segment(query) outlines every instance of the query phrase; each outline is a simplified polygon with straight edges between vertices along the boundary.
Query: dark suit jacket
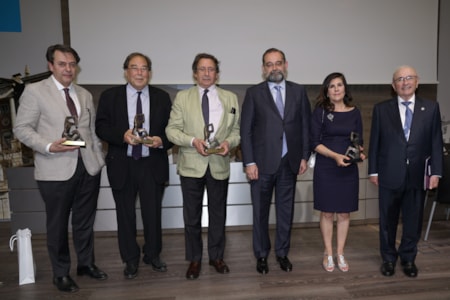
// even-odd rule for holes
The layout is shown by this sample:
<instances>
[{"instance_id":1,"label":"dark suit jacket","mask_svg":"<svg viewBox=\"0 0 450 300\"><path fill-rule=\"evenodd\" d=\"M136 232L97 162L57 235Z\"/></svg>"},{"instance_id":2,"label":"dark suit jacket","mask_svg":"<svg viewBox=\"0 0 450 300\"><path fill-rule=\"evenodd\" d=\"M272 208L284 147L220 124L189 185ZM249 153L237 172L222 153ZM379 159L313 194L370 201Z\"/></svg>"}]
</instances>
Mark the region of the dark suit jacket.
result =
<instances>
[{"instance_id":1,"label":"dark suit jacket","mask_svg":"<svg viewBox=\"0 0 450 300\"><path fill-rule=\"evenodd\" d=\"M378 173L378 181L380 186L389 189L396 189L402 186L408 177L408 187L423 188L424 172L425 168L424 164L427 157L431 157L431 171L432 175L442 175L443 157L443 144L441 128L441 117L438 103L420 98L416 96L413 116L409 140L407 141L404 135L398 107L398 102L397 97L380 103L375 105L373 111L369 150L369 174L373 174Z\"/></svg>"},{"instance_id":2,"label":"dark suit jacket","mask_svg":"<svg viewBox=\"0 0 450 300\"><path fill-rule=\"evenodd\" d=\"M286 80L286 93L285 100L284 119L280 116L273 98L266 81L248 89L243 104L241 116L241 144L244 166L254 161L257 164L259 172L266 174L272 174L277 171L281 160L283 130L286 134L289 164L294 173L298 173L301 159L308 159L309 155L309 132L311 108L306 92L303 86Z\"/></svg>"},{"instance_id":3,"label":"dark suit jacket","mask_svg":"<svg viewBox=\"0 0 450 300\"><path fill-rule=\"evenodd\" d=\"M127 102L126 85L111 88L103 92L100 97L97 111L96 126L96 134L103 140L108 143L108 151L106 158L107 171L110 184L113 189L122 189L127 175L127 145L123 140L124 134L129 128ZM161 183L168 181L169 176L167 150L173 146L167 138L165 132L165 128L168 122L171 108L171 102L168 93L162 90L149 85L150 105L150 130L149 135L161 137L163 144L163 148L159 149L149 148L151 163L154 167L153 177L156 182Z\"/></svg>"}]
</instances>

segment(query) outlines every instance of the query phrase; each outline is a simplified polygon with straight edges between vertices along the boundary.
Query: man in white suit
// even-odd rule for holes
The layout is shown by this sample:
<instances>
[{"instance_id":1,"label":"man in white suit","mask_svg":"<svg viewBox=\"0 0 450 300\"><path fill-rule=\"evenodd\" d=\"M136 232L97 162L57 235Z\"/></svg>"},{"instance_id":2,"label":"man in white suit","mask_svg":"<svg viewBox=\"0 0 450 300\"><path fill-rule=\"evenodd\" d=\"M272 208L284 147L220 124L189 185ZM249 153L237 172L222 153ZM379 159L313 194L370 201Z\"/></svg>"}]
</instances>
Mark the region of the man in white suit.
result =
<instances>
[{"instance_id":1,"label":"man in white suit","mask_svg":"<svg viewBox=\"0 0 450 300\"><path fill-rule=\"evenodd\" d=\"M74 246L77 256L77 276L86 275L99 280L107 279L107 274L99 269L94 263L94 237L93 228L96 212L100 180L100 171L104 164L101 143L95 134L95 109L91 94L83 88L73 83L80 59L75 50L68 46L54 45L48 48L46 56L52 76L39 82L27 85L21 97L15 125L13 130L16 137L23 143L34 150L35 177L46 208L47 245L54 276L53 282L58 289L65 292L74 292L78 290L78 286L70 276L70 257L68 241L68 224L70 212L72 214L72 229ZM63 145L67 138L61 138L68 115L78 120L77 130L85 142L85 147Z\"/></svg>"}]
</instances>

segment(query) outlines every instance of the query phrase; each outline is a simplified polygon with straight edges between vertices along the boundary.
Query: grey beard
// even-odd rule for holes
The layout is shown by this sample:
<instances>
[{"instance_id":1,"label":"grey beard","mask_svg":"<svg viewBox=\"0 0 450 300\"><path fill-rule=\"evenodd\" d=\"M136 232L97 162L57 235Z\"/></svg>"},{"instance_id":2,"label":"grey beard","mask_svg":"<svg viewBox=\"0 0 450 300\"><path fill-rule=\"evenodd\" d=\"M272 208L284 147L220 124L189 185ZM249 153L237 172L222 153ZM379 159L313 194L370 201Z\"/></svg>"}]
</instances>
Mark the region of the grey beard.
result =
<instances>
[{"instance_id":1,"label":"grey beard","mask_svg":"<svg viewBox=\"0 0 450 300\"><path fill-rule=\"evenodd\" d=\"M280 71L273 71L267 76L267 80L270 82L278 83L282 81L284 78L284 74Z\"/></svg>"}]
</instances>

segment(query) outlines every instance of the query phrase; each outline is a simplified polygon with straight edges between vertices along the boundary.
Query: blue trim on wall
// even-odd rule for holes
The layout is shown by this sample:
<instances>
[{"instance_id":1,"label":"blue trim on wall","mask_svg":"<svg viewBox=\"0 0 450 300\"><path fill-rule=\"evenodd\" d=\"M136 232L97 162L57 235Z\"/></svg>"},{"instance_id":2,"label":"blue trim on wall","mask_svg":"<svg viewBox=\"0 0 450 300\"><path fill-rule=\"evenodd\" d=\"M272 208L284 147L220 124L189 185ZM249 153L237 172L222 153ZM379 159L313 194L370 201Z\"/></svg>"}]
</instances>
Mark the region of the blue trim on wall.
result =
<instances>
[{"instance_id":1,"label":"blue trim on wall","mask_svg":"<svg viewBox=\"0 0 450 300\"><path fill-rule=\"evenodd\" d=\"M21 26L20 7L20 0L2 0L0 3L0 32L21 32L22 30Z\"/></svg>"}]
</instances>

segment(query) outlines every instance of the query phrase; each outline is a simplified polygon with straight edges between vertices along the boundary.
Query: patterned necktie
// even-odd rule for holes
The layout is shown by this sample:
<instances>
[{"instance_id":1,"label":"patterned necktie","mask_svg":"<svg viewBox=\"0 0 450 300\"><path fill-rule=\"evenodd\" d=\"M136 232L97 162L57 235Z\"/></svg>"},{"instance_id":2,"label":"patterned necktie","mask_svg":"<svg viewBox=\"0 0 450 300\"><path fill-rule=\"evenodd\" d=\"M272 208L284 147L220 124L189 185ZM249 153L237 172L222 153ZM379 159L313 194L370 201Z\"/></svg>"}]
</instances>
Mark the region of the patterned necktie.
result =
<instances>
[{"instance_id":1,"label":"patterned necktie","mask_svg":"<svg viewBox=\"0 0 450 300\"><path fill-rule=\"evenodd\" d=\"M132 149L132 157L136 160L137 160L142 157L142 144L138 143L138 144L133 146ZM136 110L136 114L142 114L142 110L141 93L143 92L139 91L136 93L138 94L137 99Z\"/></svg>"},{"instance_id":2,"label":"patterned necktie","mask_svg":"<svg viewBox=\"0 0 450 300\"><path fill-rule=\"evenodd\" d=\"M276 105L282 119L284 118L284 105L282 99L281 88L282 87L278 85L274 87L276 90L277 91L276 96ZM284 131L283 132L283 139L282 144L283 142L282 153L282 157L284 157L287 152L287 148L286 135Z\"/></svg>"},{"instance_id":3,"label":"patterned necktie","mask_svg":"<svg viewBox=\"0 0 450 300\"><path fill-rule=\"evenodd\" d=\"M405 111L405 120L403 129L404 131L405 138L408 140L409 137L412 120L413 113L409 106L412 102L410 101L405 101L400 103L405 106L406 110Z\"/></svg>"},{"instance_id":4,"label":"patterned necktie","mask_svg":"<svg viewBox=\"0 0 450 300\"><path fill-rule=\"evenodd\" d=\"M66 99L66 103L72 116L78 117L77 111L73 100L70 96L69 92L69 88L64 88L63 91L64 89Z\"/></svg>"},{"instance_id":5,"label":"patterned necktie","mask_svg":"<svg viewBox=\"0 0 450 300\"><path fill-rule=\"evenodd\" d=\"M209 99L207 95L207 93L210 91L207 89L205 89L202 98L202 105L203 119L204 117L205 124L209 124Z\"/></svg>"}]
</instances>

